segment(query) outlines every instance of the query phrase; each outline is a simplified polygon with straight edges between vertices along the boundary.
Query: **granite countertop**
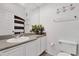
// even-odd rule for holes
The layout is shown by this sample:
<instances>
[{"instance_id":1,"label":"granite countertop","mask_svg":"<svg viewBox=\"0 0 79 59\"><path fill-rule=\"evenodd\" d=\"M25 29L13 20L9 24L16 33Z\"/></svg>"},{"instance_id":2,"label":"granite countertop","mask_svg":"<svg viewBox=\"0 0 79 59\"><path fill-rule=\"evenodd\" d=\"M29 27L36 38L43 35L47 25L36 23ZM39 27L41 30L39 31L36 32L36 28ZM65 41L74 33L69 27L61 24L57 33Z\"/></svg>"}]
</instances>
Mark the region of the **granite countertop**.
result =
<instances>
[{"instance_id":1,"label":"granite countertop","mask_svg":"<svg viewBox=\"0 0 79 59\"><path fill-rule=\"evenodd\" d=\"M19 43L7 43L9 42L5 41L9 39L0 40L0 51L10 48L23 44L27 43L31 41L33 41L43 36L46 36L44 35L27 35L29 36L26 35L25 37L29 37L31 39L28 41L23 42Z\"/></svg>"}]
</instances>

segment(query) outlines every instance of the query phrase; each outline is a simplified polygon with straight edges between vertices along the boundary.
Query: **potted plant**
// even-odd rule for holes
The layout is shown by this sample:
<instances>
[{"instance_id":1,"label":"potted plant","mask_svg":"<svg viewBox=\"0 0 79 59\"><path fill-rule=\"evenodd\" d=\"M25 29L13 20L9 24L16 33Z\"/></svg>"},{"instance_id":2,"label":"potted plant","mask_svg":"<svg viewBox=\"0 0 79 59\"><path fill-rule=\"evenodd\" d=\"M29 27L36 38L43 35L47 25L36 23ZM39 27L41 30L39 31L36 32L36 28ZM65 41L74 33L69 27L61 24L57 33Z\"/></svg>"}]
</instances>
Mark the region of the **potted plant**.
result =
<instances>
[{"instance_id":1,"label":"potted plant","mask_svg":"<svg viewBox=\"0 0 79 59\"><path fill-rule=\"evenodd\" d=\"M44 28L42 25L38 25L39 30L39 34L43 34Z\"/></svg>"},{"instance_id":2,"label":"potted plant","mask_svg":"<svg viewBox=\"0 0 79 59\"><path fill-rule=\"evenodd\" d=\"M36 34L43 34L44 28L42 25L32 25L31 33L32 32L34 32Z\"/></svg>"}]
</instances>

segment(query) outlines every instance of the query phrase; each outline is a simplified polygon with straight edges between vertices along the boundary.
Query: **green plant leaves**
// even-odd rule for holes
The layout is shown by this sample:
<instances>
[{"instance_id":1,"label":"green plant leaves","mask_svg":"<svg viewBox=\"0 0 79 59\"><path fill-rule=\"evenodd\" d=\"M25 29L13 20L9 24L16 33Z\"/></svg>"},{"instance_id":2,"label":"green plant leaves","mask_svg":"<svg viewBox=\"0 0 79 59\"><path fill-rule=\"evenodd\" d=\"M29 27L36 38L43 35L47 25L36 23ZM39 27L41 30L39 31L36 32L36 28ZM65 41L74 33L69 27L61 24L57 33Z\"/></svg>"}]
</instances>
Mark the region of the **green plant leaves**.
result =
<instances>
[{"instance_id":1,"label":"green plant leaves","mask_svg":"<svg viewBox=\"0 0 79 59\"><path fill-rule=\"evenodd\" d=\"M31 32L34 32L39 34L43 32L44 30L44 26L40 25L32 25L32 29Z\"/></svg>"}]
</instances>

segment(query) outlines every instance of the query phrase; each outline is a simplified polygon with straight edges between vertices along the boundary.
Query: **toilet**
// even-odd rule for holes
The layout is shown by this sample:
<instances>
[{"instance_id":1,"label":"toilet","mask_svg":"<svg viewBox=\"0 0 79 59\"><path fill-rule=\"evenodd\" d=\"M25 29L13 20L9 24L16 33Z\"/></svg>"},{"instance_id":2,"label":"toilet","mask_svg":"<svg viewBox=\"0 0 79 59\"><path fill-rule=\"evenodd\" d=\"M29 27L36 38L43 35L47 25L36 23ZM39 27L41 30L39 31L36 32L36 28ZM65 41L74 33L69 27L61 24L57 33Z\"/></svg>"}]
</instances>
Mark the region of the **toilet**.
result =
<instances>
[{"instance_id":1,"label":"toilet","mask_svg":"<svg viewBox=\"0 0 79 59\"><path fill-rule=\"evenodd\" d=\"M78 46L77 42L73 41L65 40L59 40L58 44L59 43L60 52L56 55L59 56L74 56L78 55Z\"/></svg>"}]
</instances>

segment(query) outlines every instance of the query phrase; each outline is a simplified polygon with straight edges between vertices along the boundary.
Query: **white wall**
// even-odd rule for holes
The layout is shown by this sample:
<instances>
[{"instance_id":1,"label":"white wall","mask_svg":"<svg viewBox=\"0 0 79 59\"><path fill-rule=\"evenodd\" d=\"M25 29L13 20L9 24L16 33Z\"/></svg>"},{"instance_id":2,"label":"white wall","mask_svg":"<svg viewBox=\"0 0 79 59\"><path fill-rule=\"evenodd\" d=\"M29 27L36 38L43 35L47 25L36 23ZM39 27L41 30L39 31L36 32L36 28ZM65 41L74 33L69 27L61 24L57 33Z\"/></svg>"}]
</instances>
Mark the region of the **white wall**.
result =
<instances>
[{"instance_id":1,"label":"white wall","mask_svg":"<svg viewBox=\"0 0 79 59\"><path fill-rule=\"evenodd\" d=\"M11 31L14 31L14 15L16 15L26 20L27 22L26 17L25 8L19 5L20 4L7 3L4 3L0 4L0 35L6 35L10 34L9 35L14 33Z\"/></svg>"},{"instance_id":2,"label":"white wall","mask_svg":"<svg viewBox=\"0 0 79 59\"><path fill-rule=\"evenodd\" d=\"M30 12L29 15L30 13L29 18L30 21L29 22L29 31L31 29L32 25L38 24L36 25L40 24L40 9L39 8L35 10Z\"/></svg>"},{"instance_id":3,"label":"white wall","mask_svg":"<svg viewBox=\"0 0 79 59\"><path fill-rule=\"evenodd\" d=\"M51 54L54 55L58 53L59 51L58 40L70 40L74 41L74 40L79 42L78 38L79 40L79 21L65 22L61 22L59 23L53 22L53 19L63 18L63 19L67 18L68 19L66 20L71 19L75 16L78 16L79 18L79 4L74 4L74 5L76 8L75 9L71 11L69 10L66 12L59 14L56 13L56 9L61 8L64 6L67 6L71 4L48 4L48 5L41 7L40 10L40 15L38 18L35 16L33 16L35 14L36 15L37 14L38 16L39 12L39 11L37 12L38 11L33 12L32 16L32 17L33 18L29 20L32 20L32 22L33 25L33 22L35 23L35 20L34 22L33 20L35 19L39 20L39 17L40 17L40 23L44 25L47 33L47 37L48 41L47 42L48 46L47 49L48 47L47 51ZM51 46L51 43L55 43L55 46ZM39 23L38 21L36 22Z\"/></svg>"}]
</instances>

